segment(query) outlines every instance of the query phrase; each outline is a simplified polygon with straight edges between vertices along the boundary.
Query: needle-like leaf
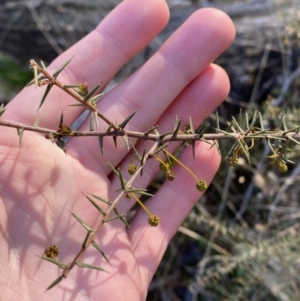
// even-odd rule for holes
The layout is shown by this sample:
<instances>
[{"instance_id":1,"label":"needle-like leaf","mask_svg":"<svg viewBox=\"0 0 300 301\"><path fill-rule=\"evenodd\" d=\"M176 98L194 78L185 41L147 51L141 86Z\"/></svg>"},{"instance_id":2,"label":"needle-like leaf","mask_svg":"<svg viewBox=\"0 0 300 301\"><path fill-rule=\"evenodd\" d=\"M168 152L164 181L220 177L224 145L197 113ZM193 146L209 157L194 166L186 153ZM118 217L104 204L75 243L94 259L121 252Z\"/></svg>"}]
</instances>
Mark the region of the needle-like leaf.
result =
<instances>
[{"instance_id":1,"label":"needle-like leaf","mask_svg":"<svg viewBox=\"0 0 300 301\"><path fill-rule=\"evenodd\" d=\"M78 217L75 213L71 212L71 213L76 220L89 232L91 232L93 229L86 224L82 219Z\"/></svg>"},{"instance_id":2,"label":"needle-like leaf","mask_svg":"<svg viewBox=\"0 0 300 301\"><path fill-rule=\"evenodd\" d=\"M124 129L127 124L136 113L137 112L134 112L131 114L120 124L119 125L120 128Z\"/></svg>"},{"instance_id":3,"label":"needle-like leaf","mask_svg":"<svg viewBox=\"0 0 300 301\"><path fill-rule=\"evenodd\" d=\"M83 99L84 103L85 102L92 97L92 96L100 86L100 84L98 85L91 90Z\"/></svg>"},{"instance_id":4,"label":"needle-like leaf","mask_svg":"<svg viewBox=\"0 0 300 301\"><path fill-rule=\"evenodd\" d=\"M62 281L63 277L61 276L59 277L49 285L46 289L46 291L50 290L52 288L60 282Z\"/></svg>"},{"instance_id":5,"label":"needle-like leaf","mask_svg":"<svg viewBox=\"0 0 300 301\"><path fill-rule=\"evenodd\" d=\"M104 252L100 247L95 241L92 241L92 244L99 252L110 265L111 265L108 258Z\"/></svg>"},{"instance_id":6,"label":"needle-like leaf","mask_svg":"<svg viewBox=\"0 0 300 301\"><path fill-rule=\"evenodd\" d=\"M79 268L80 267L94 269L101 271L108 272L102 268L99 267L94 265L88 264L83 262L77 261L76 264Z\"/></svg>"},{"instance_id":7,"label":"needle-like leaf","mask_svg":"<svg viewBox=\"0 0 300 301\"><path fill-rule=\"evenodd\" d=\"M55 73L54 71L53 77L56 79L58 76L70 62L71 61L73 57L71 58L64 63Z\"/></svg>"},{"instance_id":8,"label":"needle-like leaf","mask_svg":"<svg viewBox=\"0 0 300 301\"><path fill-rule=\"evenodd\" d=\"M46 88L45 92L39 105L38 111L40 109L44 102L51 89L53 86L53 84L48 84Z\"/></svg>"}]
</instances>

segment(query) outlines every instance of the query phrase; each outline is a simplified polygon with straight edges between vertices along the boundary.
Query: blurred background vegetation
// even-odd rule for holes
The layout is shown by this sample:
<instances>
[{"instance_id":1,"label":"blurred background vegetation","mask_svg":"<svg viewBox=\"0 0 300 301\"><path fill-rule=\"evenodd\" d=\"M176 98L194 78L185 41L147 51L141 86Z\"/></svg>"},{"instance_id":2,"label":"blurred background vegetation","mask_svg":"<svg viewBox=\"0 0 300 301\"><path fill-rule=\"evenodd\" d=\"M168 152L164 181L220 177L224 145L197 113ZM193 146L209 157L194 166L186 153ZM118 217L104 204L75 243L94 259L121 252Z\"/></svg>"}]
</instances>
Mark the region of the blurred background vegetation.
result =
<instances>
[{"instance_id":1,"label":"blurred background vegetation","mask_svg":"<svg viewBox=\"0 0 300 301\"><path fill-rule=\"evenodd\" d=\"M287 173L281 173L270 163L268 156L273 154L267 142L261 141L255 144L250 166L245 158L241 157L237 167L229 166L228 160L223 160L218 173L204 197L200 200L174 237L150 286L147 301L253 300L257 301L276 300L300 300L300 255L299 250L300 184L299 144L293 144L287 158L295 163L288 163ZM108 90L131 74L155 53L160 46L196 9L207 6L217 7L230 15L238 29L235 42L216 62L228 72L232 86L230 94L218 111L220 116L221 127L225 127L233 115L239 120L244 118L240 111L249 114L250 122L255 110L261 112L265 128L278 128L282 122L282 111L288 128L299 127L299 101L300 69L299 64L300 0L169 0L171 18L167 28L117 74L107 88ZM21 1L3 1L0 5L0 101L7 102L33 77L28 67L29 59L41 59L47 63L94 28L102 18L118 4L121 0L106 0L84 1L77 0ZM232 146L232 142L226 140L219 144L224 158ZM149 189L160 186L161 182L159 176ZM216 117L214 113L209 119L213 129Z\"/></svg>"}]
</instances>

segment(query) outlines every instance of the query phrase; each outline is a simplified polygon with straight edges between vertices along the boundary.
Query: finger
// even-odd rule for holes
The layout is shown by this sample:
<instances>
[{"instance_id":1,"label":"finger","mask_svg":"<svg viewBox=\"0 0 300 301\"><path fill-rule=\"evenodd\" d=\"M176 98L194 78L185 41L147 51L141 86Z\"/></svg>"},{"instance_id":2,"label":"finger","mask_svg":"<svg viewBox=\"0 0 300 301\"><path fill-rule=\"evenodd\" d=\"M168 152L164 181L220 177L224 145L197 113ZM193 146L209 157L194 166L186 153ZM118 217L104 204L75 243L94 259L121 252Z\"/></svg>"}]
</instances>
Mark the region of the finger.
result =
<instances>
[{"instance_id":1,"label":"finger","mask_svg":"<svg viewBox=\"0 0 300 301\"><path fill-rule=\"evenodd\" d=\"M94 87L102 81L102 89L127 61L146 46L163 28L166 24L169 16L168 8L164 0L148 1L144 1L126 0L114 9L99 25L96 29L60 56L50 65L48 69L51 73L58 69L65 62L72 57L72 61L59 76L58 80L65 84L75 84L87 81L90 89ZM40 116L40 125L44 127L57 128L62 109L65 113L64 122L69 125L78 117L82 110L80 107L66 107L75 101L57 88L53 87L39 112ZM39 88L37 91L34 85L23 90L8 106L4 118L26 123L33 124L37 114L37 110L43 95L45 88Z\"/></svg>"},{"instance_id":2,"label":"finger","mask_svg":"<svg viewBox=\"0 0 300 301\"><path fill-rule=\"evenodd\" d=\"M146 285L150 282L157 267L164 253L169 242L192 208L202 195L196 188L194 179L182 168L177 165L174 169L177 178L171 182L165 182L154 198L147 202L147 206L151 212L157 214L160 218L160 223L158 227L154 228L149 226L147 221L148 217L144 210L139 210L130 223L131 227L128 231L128 236L131 242L134 255L139 265ZM204 179L209 184L218 168L220 161L220 157L218 151L215 147L211 149L210 145L202 141L195 146L195 160L192 159L190 148L186 149L180 159L181 161L195 172L199 178Z\"/></svg>"},{"instance_id":3,"label":"finger","mask_svg":"<svg viewBox=\"0 0 300 301\"><path fill-rule=\"evenodd\" d=\"M222 52L227 48L234 38L234 26L226 14L214 9L202 9L192 15L185 23L162 47L149 61L132 76L108 94L100 101L99 110L112 120L122 121L133 112L137 112L125 129L138 131L146 131L156 124L161 115L181 91L194 79ZM79 160L89 161L88 166L93 169L99 161L100 153L98 142L94 137L85 139L84 150L80 141L73 139L69 145L73 155L78 156ZM126 153L127 148L120 137L117 150L111 138L104 139L104 158L113 165L117 165ZM102 165L108 174L109 170L106 163L102 161ZM87 129L89 125L88 119L81 129ZM100 122L100 129L104 128L104 124Z\"/></svg>"},{"instance_id":4,"label":"finger","mask_svg":"<svg viewBox=\"0 0 300 301\"><path fill-rule=\"evenodd\" d=\"M195 128L200 124L206 115L209 115L218 107L228 94L230 85L228 77L224 70L218 66L214 65L211 65L200 75L181 93L164 114L158 122L159 126L158 130L163 133L172 130L175 119L175 115L182 119L182 128L185 124L189 124L189 117L191 117ZM132 185L136 188L147 187L159 171L159 164L155 159L147 160L147 164L143 170L143 176L138 178ZM119 166L125 179L128 180L130 176L129 176L127 171L130 163L134 157L132 152L130 152ZM127 202L125 200L118 204L119 211L124 213L128 212L135 202ZM146 146L148 148L154 143L151 141L147 142L141 141L136 147L139 153L141 154ZM111 192L119 191L120 187L120 182L118 178L113 177L111 184ZM169 145L168 149L171 153L178 147L178 143L174 142ZM192 150L189 148L190 155L192 156ZM113 194L109 197L113 199L115 195ZM177 178L174 183L178 183Z\"/></svg>"}]
</instances>

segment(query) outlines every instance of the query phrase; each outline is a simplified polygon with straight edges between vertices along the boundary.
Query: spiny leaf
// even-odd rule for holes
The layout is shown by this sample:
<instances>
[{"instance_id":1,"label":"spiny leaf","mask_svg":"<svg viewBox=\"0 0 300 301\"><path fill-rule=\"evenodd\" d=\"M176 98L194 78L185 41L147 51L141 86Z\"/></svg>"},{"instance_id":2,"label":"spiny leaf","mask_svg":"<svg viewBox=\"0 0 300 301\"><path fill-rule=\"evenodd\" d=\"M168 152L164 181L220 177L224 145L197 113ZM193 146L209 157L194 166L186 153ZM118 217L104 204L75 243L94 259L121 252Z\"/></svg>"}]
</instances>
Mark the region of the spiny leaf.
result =
<instances>
[{"instance_id":1,"label":"spiny leaf","mask_svg":"<svg viewBox=\"0 0 300 301\"><path fill-rule=\"evenodd\" d=\"M216 129L220 129L219 117L218 112L217 110L216 112Z\"/></svg>"},{"instance_id":2,"label":"spiny leaf","mask_svg":"<svg viewBox=\"0 0 300 301\"><path fill-rule=\"evenodd\" d=\"M40 63L44 71L45 70L46 72L46 67L43 61L41 60L40 59Z\"/></svg>"},{"instance_id":3,"label":"spiny leaf","mask_svg":"<svg viewBox=\"0 0 300 301\"><path fill-rule=\"evenodd\" d=\"M127 222L123 217L123 215L121 215L117 209L118 208L114 208L114 211L115 213L123 223L124 223L126 227L130 228L130 226Z\"/></svg>"},{"instance_id":4,"label":"spiny leaf","mask_svg":"<svg viewBox=\"0 0 300 301\"><path fill-rule=\"evenodd\" d=\"M104 222L109 222L113 220L120 219L121 219L127 216L126 214L121 214L123 215L117 215L110 218L105 219Z\"/></svg>"},{"instance_id":5,"label":"spiny leaf","mask_svg":"<svg viewBox=\"0 0 300 301\"><path fill-rule=\"evenodd\" d=\"M117 148L117 136L113 136L113 138L112 136L115 148Z\"/></svg>"},{"instance_id":6,"label":"spiny leaf","mask_svg":"<svg viewBox=\"0 0 300 301\"><path fill-rule=\"evenodd\" d=\"M259 111L258 115L259 113L259 118L261 130L264 131L265 130L263 121L261 113Z\"/></svg>"},{"instance_id":7,"label":"spiny leaf","mask_svg":"<svg viewBox=\"0 0 300 301\"><path fill-rule=\"evenodd\" d=\"M252 121L250 125L249 129L252 129L255 125L257 118L257 111L255 111L253 117L252 116Z\"/></svg>"},{"instance_id":8,"label":"spiny leaf","mask_svg":"<svg viewBox=\"0 0 300 301\"><path fill-rule=\"evenodd\" d=\"M192 154L193 159L195 159L195 140L193 140L192 142L191 140Z\"/></svg>"},{"instance_id":9,"label":"spiny leaf","mask_svg":"<svg viewBox=\"0 0 300 301\"><path fill-rule=\"evenodd\" d=\"M169 146L169 144L165 144L161 146L154 151L151 155L153 156L157 153L159 153L159 152L164 150L165 148Z\"/></svg>"},{"instance_id":10,"label":"spiny leaf","mask_svg":"<svg viewBox=\"0 0 300 301\"><path fill-rule=\"evenodd\" d=\"M46 291L50 290L52 288L60 282L62 281L63 277L64 276L61 276L59 277L49 285L46 289Z\"/></svg>"},{"instance_id":11,"label":"spiny leaf","mask_svg":"<svg viewBox=\"0 0 300 301\"><path fill-rule=\"evenodd\" d=\"M83 243L82 244L82 248L86 248L87 246L87 242L89 237L91 233L92 232L87 232L86 236Z\"/></svg>"},{"instance_id":12,"label":"spiny leaf","mask_svg":"<svg viewBox=\"0 0 300 301\"><path fill-rule=\"evenodd\" d=\"M101 271L108 272L102 268L99 267L94 265L88 264L83 262L77 261L76 264L78 267L82 267L86 268L95 269Z\"/></svg>"},{"instance_id":13,"label":"spiny leaf","mask_svg":"<svg viewBox=\"0 0 300 301\"><path fill-rule=\"evenodd\" d=\"M75 213L71 212L71 213L76 220L89 232L91 232L93 229L86 224L83 220L78 217Z\"/></svg>"},{"instance_id":14,"label":"spiny leaf","mask_svg":"<svg viewBox=\"0 0 300 301\"><path fill-rule=\"evenodd\" d=\"M61 148L66 154L66 143L62 137L58 137L57 140L57 142L56 143L59 148Z\"/></svg>"},{"instance_id":15,"label":"spiny leaf","mask_svg":"<svg viewBox=\"0 0 300 301\"><path fill-rule=\"evenodd\" d=\"M195 134L194 128L192 123L192 119L193 118L189 117L189 128L190 126L189 130L191 134ZM202 122L204 123L206 120L206 119Z\"/></svg>"},{"instance_id":16,"label":"spiny leaf","mask_svg":"<svg viewBox=\"0 0 300 301\"><path fill-rule=\"evenodd\" d=\"M244 132L238 123L236 119L232 116L232 120L233 126L234 124L240 133L244 133Z\"/></svg>"},{"instance_id":17,"label":"spiny leaf","mask_svg":"<svg viewBox=\"0 0 300 301\"><path fill-rule=\"evenodd\" d=\"M119 176L119 177L121 184L122 190L125 190L126 189L125 184L126 186L126 182L123 177L121 172L120 168L118 168Z\"/></svg>"},{"instance_id":18,"label":"spiny leaf","mask_svg":"<svg viewBox=\"0 0 300 301\"><path fill-rule=\"evenodd\" d=\"M129 141L127 134L125 134L122 136L127 147L128 151L130 150Z\"/></svg>"},{"instance_id":19,"label":"spiny leaf","mask_svg":"<svg viewBox=\"0 0 300 301\"><path fill-rule=\"evenodd\" d=\"M137 189L131 188L129 189L125 189L127 190L125 191L130 193L131 192L142 195L151 197L155 196L147 191L148 190L142 189Z\"/></svg>"},{"instance_id":20,"label":"spiny leaf","mask_svg":"<svg viewBox=\"0 0 300 301\"><path fill-rule=\"evenodd\" d=\"M134 150L135 156L136 159L141 162L142 158L141 157L137 151L135 147L131 141L129 141L130 144L133 150Z\"/></svg>"},{"instance_id":21,"label":"spiny leaf","mask_svg":"<svg viewBox=\"0 0 300 301\"><path fill-rule=\"evenodd\" d=\"M39 105L38 111L40 109L44 102L51 89L53 86L53 84L48 84L46 88L45 92Z\"/></svg>"},{"instance_id":22,"label":"spiny leaf","mask_svg":"<svg viewBox=\"0 0 300 301\"><path fill-rule=\"evenodd\" d=\"M107 163L112 170L117 176L119 179L120 176L118 171L108 162Z\"/></svg>"},{"instance_id":23,"label":"spiny leaf","mask_svg":"<svg viewBox=\"0 0 300 301\"><path fill-rule=\"evenodd\" d=\"M134 112L128 116L119 126L120 128L124 129L127 124L135 114L137 112Z\"/></svg>"},{"instance_id":24,"label":"spiny leaf","mask_svg":"<svg viewBox=\"0 0 300 301\"><path fill-rule=\"evenodd\" d=\"M38 70L36 65L33 66L34 75L34 79L36 87L38 87Z\"/></svg>"},{"instance_id":25,"label":"spiny leaf","mask_svg":"<svg viewBox=\"0 0 300 301\"><path fill-rule=\"evenodd\" d=\"M95 241L92 241L92 244L99 252L110 265L111 265L109 261L109 260L104 252L100 247Z\"/></svg>"},{"instance_id":26,"label":"spiny leaf","mask_svg":"<svg viewBox=\"0 0 300 301\"><path fill-rule=\"evenodd\" d=\"M172 134L175 138L178 134L178 132L180 128L181 123L181 119L180 121L176 115L175 125L174 123L174 129Z\"/></svg>"},{"instance_id":27,"label":"spiny leaf","mask_svg":"<svg viewBox=\"0 0 300 301\"><path fill-rule=\"evenodd\" d=\"M103 92L101 93L100 93L96 95L91 98L90 99L91 102L96 102L103 96L104 96L105 93Z\"/></svg>"},{"instance_id":28,"label":"spiny leaf","mask_svg":"<svg viewBox=\"0 0 300 301\"><path fill-rule=\"evenodd\" d=\"M90 117L89 129L90 131L94 131L95 130L94 125L94 114L91 114Z\"/></svg>"},{"instance_id":29,"label":"spiny leaf","mask_svg":"<svg viewBox=\"0 0 300 301\"><path fill-rule=\"evenodd\" d=\"M73 56L69 59L69 60L64 63L55 73L54 71L53 77L56 79L58 76L70 62L72 60Z\"/></svg>"},{"instance_id":30,"label":"spiny leaf","mask_svg":"<svg viewBox=\"0 0 300 301\"><path fill-rule=\"evenodd\" d=\"M101 197L94 194L90 194L90 195L99 200L105 203L106 204L110 205L112 202L105 199Z\"/></svg>"},{"instance_id":31,"label":"spiny leaf","mask_svg":"<svg viewBox=\"0 0 300 301\"><path fill-rule=\"evenodd\" d=\"M89 196L85 195L85 196L92 204L102 215L104 215L107 213L97 204L95 204L97 203L93 201Z\"/></svg>"},{"instance_id":32,"label":"spiny leaf","mask_svg":"<svg viewBox=\"0 0 300 301\"><path fill-rule=\"evenodd\" d=\"M103 147L104 145L103 140L103 136L98 136L98 139L100 147L101 154L103 155Z\"/></svg>"},{"instance_id":33,"label":"spiny leaf","mask_svg":"<svg viewBox=\"0 0 300 301\"><path fill-rule=\"evenodd\" d=\"M34 84L36 84L35 78L34 78L24 87L28 87ZM38 81L40 81L45 79L47 78L43 75L39 77L38 76Z\"/></svg>"},{"instance_id":34,"label":"spiny leaf","mask_svg":"<svg viewBox=\"0 0 300 301\"><path fill-rule=\"evenodd\" d=\"M73 104L67 105L73 107L77 106L81 106L85 107L85 105L78 103Z\"/></svg>"},{"instance_id":35,"label":"spiny leaf","mask_svg":"<svg viewBox=\"0 0 300 301\"><path fill-rule=\"evenodd\" d=\"M289 136L288 135L288 139L299 145L300 145L300 142L293 138Z\"/></svg>"},{"instance_id":36,"label":"spiny leaf","mask_svg":"<svg viewBox=\"0 0 300 301\"><path fill-rule=\"evenodd\" d=\"M246 127L248 129L250 129L249 117L248 112L245 113Z\"/></svg>"},{"instance_id":37,"label":"spiny leaf","mask_svg":"<svg viewBox=\"0 0 300 301\"><path fill-rule=\"evenodd\" d=\"M151 132L156 130L158 127L158 125L157 125L155 126L154 126L149 130L145 132L144 133L145 136L147 137Z\"/></svg>"},{"instance_id":38,"label":"spiny leaf","mask_svg":"<svg viewBox=\"0 0 300 301\"><path fill-rule=\"evenodd\" d=\"M24 130L24 128L18 128L17 130L19 138L19 143L21 148L23 136Z\"/></svg>"},{"instance_id":39,"label":"spiny leaf","mask_svg":"<svg viewBox=\"0 0 300 301\"><path fill-rule=\"evenodd\" d=\"M52 263L56 265L62 269L67 269L68 265L57 260L49 257L41 256L42 259Z\"/></svg>"},{"instance_id":40,"label":"spiny leaf","mask_svg":"<svg viewBox=\"0 0 300 301\"><path fill-rule=\"evenodd\" d=\"M92 96L100 86L100 84L98 85L91 90L83 99L84 103L85 102L92 97Z\"/></svg>"},{"instance_id":41,"label":"spiny leaf","mask_svg":"<svg viewBox=\"0 0 300 301\"><path fill-rule=\"evenodd\" d=\"M241 147L243 151L243 152L245 155L247 159L249 164L251 164L250 155L248 150L246 146L245 148L244 142L243 144L240 140L237 140L237 141Z\"/></svg>"}]
</instances>

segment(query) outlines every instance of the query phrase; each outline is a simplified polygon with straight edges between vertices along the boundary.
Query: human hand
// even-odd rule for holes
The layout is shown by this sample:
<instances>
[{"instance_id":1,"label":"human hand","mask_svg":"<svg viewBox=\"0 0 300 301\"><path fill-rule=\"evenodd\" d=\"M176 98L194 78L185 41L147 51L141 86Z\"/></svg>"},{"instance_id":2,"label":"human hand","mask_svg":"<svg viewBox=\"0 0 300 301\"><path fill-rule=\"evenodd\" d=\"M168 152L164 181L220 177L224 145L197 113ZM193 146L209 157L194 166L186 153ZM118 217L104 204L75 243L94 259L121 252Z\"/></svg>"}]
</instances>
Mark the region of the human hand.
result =
<instances>
[{"instance_id":1,"label":"human hand","mask_svg":"<svg viewBox=\"0 0 300 301\"><path fill-rule=\"evenodd\" d=\"M38 133L25 131L21 149L19 145L15 129L1 127L0 140L1 183L0 202L0 222L2 235L0 263L0 288L3 300L125 300L145 300L148 286L170 240L201 194L195 188L195 184L179 166L175 167L176 181L166 182L153 198L147 202L147 207L160 217L161 223L156 229L148 225L146 213L140 208L131 221L129 230L118 220L105 224L96 239L110 260L111 266L107 264L94 248L89 248L81 260L102 267L110 273L76 268L71 271L67 279L45 293L45 289L62 272L55 266L38 258L49 244L55 244L60 248L59 260L67 263L71 261L79 249L85 235L84 229L78 224L68 211L76 213L88 224L94 225L99 215L81 193L93 193L112 200L120 186L119 180L111 176L106 161L125 170L130 160L126 146L121 143L115 148L111 139L104 140L104 155L102 159L96 137L72 138L67 145L67 157L61 150ZM228 94L229 82L224 70L210 63L230 45L234 37L234 28L229 18L218 10L204 9L196 12L168 39L158 52L133 75L104 96L98 104L98 109L111 120L123 121L131 112L138 111L128 125L128 129L144 131L158 123L160 133L172 130L176 115L182 118L183 124L188 123L189 116L200 124L206 114L210 114ZM101 81L103 88L124 64L151 41L168 22L168 7L164 0L148 1L126 0L107 16L94 31L55 60L47 69L53 72L74 54L73 60L59 77L60 81L67 84L87 81L91 88ZM68 107L74 101L60 90L53 88L39 112L41 127L56 129L61 112L64 111L64 124L71 125L80 114L80 107ZM34 87L24 89L7 107L2 119L33 125L36 113L43 91ZM217 170L220 160L217 150L202 142L196 142L194 161L189 148L179 158L199 176L209 183ZM135 183L135 187L146 187L158 171L158 164L149 160L142 175ZM126 213L134 204L124 200L118 206L119 212ZM81 130L88 130L88 120L82 125ZM151 142L140 142L140 150ZM99 128L105 127L100 121Z\"/></svg>"}]
</instances>

